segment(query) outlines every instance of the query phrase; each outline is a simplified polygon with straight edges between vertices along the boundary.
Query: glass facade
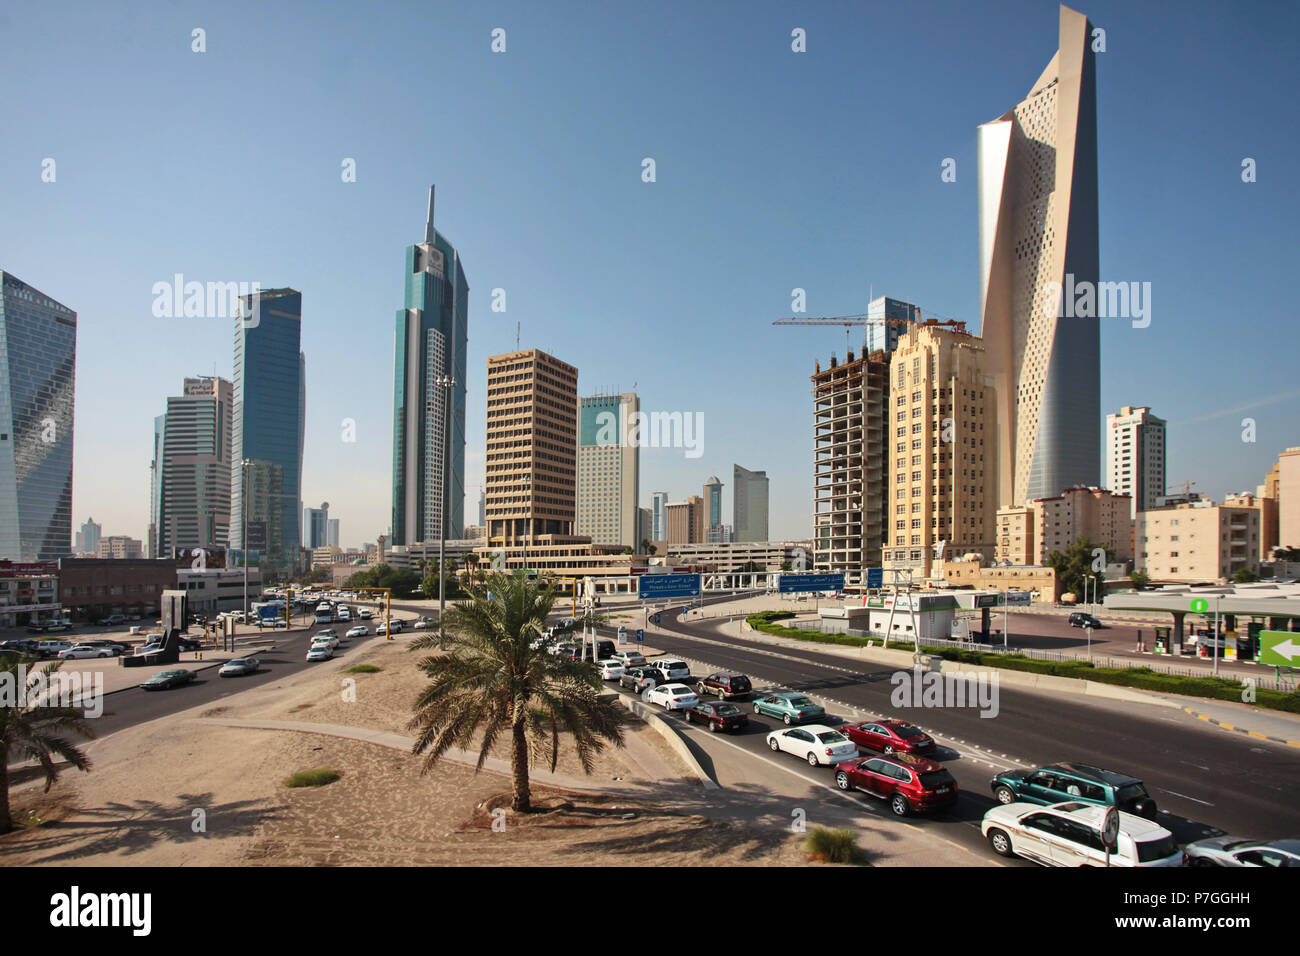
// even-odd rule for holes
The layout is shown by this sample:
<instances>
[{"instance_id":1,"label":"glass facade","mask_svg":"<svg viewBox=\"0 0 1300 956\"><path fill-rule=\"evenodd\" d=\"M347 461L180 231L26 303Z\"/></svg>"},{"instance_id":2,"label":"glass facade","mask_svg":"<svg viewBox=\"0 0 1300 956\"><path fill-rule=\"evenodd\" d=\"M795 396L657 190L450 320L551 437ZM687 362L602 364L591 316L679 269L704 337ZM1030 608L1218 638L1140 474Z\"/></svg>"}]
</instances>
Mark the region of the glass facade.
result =
<instances>
[{"instance_id":1,"label":"glass facade","mask_svg":"<svg viewBox=\"0 0 1300 956\"><path fill-rule=\"evenodd\" d=\"M236 319L233 386L234 406L232 425L230 547L259 551L263 569L289 573L300 567L301 517L301 470L304 422L305 360L301 352L301 293L291 289L269 290L243 300L244 315L256 314L256 321ZM244 542L245 507L247 514L248 543ZM258 300L256 313L252 312L252 299ZM251 460L246 469L241 462Z\"/></svg>"},{"instance_id":2,"label":"glass facade","mask_svg":"<svg viewBox=\"0 0 1300 956\"><path fill-rule=\"evenodd\" d=\"M73 416L75 381L76 313L6 272L0 271L0 557L20 561L51 560L71 555L72 519Z\"/></svg>"}]
</instances>

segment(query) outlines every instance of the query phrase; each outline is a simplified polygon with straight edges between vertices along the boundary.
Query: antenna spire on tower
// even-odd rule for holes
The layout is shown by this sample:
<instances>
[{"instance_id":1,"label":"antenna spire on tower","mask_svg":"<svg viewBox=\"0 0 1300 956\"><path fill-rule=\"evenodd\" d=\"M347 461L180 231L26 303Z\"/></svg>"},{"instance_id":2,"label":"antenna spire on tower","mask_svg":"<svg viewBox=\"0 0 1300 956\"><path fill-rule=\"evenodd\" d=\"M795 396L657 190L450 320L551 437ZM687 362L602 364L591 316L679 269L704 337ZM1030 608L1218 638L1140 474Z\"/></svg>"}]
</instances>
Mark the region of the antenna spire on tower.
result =
<instances>
[{"instance_id":1,"label":"antenna spire on tower","mask_svg":"<svg viewBox=\"0 0 1300 956\"><path fill-rule=\"evenodd\" d=\"M435 199L435 185L429 186L428 208L426 226L425 242L431 242L434 240L434 221Z\"/></svg>"}]
</instances>

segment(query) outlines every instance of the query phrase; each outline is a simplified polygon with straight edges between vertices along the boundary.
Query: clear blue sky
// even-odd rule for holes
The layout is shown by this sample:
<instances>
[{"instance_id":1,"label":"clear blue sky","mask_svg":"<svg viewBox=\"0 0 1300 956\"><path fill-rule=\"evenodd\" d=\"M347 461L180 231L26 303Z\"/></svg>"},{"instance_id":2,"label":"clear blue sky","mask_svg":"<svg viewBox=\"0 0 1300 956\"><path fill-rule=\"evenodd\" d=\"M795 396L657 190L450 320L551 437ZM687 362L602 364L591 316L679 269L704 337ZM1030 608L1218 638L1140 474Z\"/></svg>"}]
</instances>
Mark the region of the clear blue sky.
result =
<instances>
[{"instance_id":1,"label":"clear blue sky","mask_svg":"<svg viewBox=\"0 0 1300 956\"><path fill-rule=\"evenodd\" d=\"M389 525L393 316L402 303L403 247L422 238L427 185L438 184L437 226L460 248L471 287L466 517L475 517L483 464L485 359L523 340L579 367L581 392L637 387L644 409L705 413L704 456L646 449L641 488L683 499L716 472L730 512L732 462L770 473L773 538L810 534L812 363L846 347L843 331L771 327L804 287L810 316L865 312L869 290L915 301L929 314L978 322L975 130L1022 99L1057 45L1057 4L1020 2L850 3L8 3L0 13L5 146L0 152L0 266L79 312L74 527L92 514L108 533L145 534L152 421L187 374L231 374L232 334L229 321L153 318L151 286L179 272L191 280L252 281L302 290L308 398L303 503L330 501L346 546L372 539ZM1108 36L1098 63L1102 279L1152 282L1152 325L1142 330L1114 320L1103 326L1102 412L1144 403L1169 420L1169 478L1214 495L1256 486L1280 449L1299 443L1294 280L1298 213L1294 38L1300 30L1297 4L1100 0L1079 6ZM1240 181L1242 157L1258 160L1258 183ZM806 29L808 53L791 53L790 31ZM657 160L657 183L641 182L642 157ZM1257 443L1240 441L1244 416L1257 419ZM340 162L355 157L359 181L342 183ZM491 289L506 289L508 312L491 312ZM206 29L207 53L191 53L192 28ZM57 160L57 183L41 183L43 158ZM492 54L490 32L506 29L507 53ZM356 419L357 442L341 442L342 419ZM957 182L940 182L945 157L957 160Z\"/></svg>"}]
</instances>

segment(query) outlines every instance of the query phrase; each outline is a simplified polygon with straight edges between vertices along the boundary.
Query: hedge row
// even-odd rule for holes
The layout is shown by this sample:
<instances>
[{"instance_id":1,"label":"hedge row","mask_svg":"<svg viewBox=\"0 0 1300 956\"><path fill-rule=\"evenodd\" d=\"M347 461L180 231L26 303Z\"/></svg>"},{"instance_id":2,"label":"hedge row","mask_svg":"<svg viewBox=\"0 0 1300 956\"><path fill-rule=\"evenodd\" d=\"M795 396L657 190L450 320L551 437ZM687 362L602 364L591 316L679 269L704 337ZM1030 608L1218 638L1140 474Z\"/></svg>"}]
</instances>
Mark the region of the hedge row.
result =
<instances>
[{"instance_id":1,"label":"hedge row","mask_svg":"<svg viewBox=\"0 0 1300 956\"><path fill-rule=\"evenodd\" d=\"M964 649L921 645L922 652L954 662L1046 675L1088 680L1114 685L1217 700L1240 702L1243 689L1240 681L1227 678L1182 676L1158 672L1146 667L1111 668L1099 667L1086 660L1046 661L1015 654L996 654ZM879 639L798 629L774 623L778 620L795 616L790 611L765 611L748 616L747 621L753 629L773 635L818 643L860 647L878 643ZM1286 692L1262 688L1255 688L1255 704L1270 709L1300 713L1300 692ZM910 652L915 650L915 643L890 641L888 648Z\"/></svg>"}]
</instances>

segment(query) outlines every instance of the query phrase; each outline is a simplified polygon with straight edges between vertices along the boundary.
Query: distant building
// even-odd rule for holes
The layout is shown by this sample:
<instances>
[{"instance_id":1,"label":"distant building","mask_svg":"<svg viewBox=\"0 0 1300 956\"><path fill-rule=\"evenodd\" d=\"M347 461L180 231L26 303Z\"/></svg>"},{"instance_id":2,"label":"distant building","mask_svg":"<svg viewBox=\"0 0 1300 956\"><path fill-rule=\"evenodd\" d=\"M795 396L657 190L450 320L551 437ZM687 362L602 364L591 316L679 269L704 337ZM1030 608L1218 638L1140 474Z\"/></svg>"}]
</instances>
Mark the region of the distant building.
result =
<instances>
[{"instance_id":1,"label":"distant building","mask_svg":"<svg viewBox=\"0 0 1300 956\"><path fill-rule=\"evenodd\" d=\"M1241 568L1255 569L1259 563L1260 539L1260 510L1246 506L1215 506L1212 501L1201 501L1139 512L1135 523L1136 569L1145 572L1154 582L1195 583L1227 581Z\"/></svg>"},{"instance_id":2,"label":"distant building","mask_svg":"<svg viewBox=\"0 0 1300 956\"><path fill-rule=\"evenodd\" d=\"M329 502L323 502L319 508L305 508L303 523L303 547L311 551L319 548L328 546Z\"/></svg>"},{"instance_id":3,"label":"distant building","mask_svg":"<svg viewBox=\"0 0 1300 956\"><path fill-rule=\"evenodd\" d=\"M326 545L337 549L340 545L340 532L339 519L333 518L329 518L327 522Z\"/></svg>"},{"instance_id":4,"label":"distant building","mask_svg":"<svg viewBox=\"0 0 1300 956\"><path fill-rule=\"evenodd\" d=\"M715 476L710 476L703 488L704 514L703 518L704 536L703 540L707 542L720 542L722 537L723 522L722 503L722 495L723 483Z\"/></svg>"},{"instance_id":5,"label":"distant building","mask_svg":"<svg viewBox=\"0 0 1300 956\"><path fill-rule=\"evenodd\" d=\"M686 501L668 504L665 509L666 542L669 546L676 544L703 543L703 533L704 500L699 496L690 496Z\"/></svg>"},{"instance_id":6,"label":"distant building","mask_svg":"<svg viewBox=\"0 0 1300 956\"><path fill-rule=\"evenodd\" d=\"M735 463L733 467L733 521L734 537L737 542L750 542L767 541L769 537L769 482L765 471L751 471Z\"/></svg>"},{"instance_id":7,"label":"distant building","mask_svg":"<svg viewBox=\"0 0 1300 956\"><path fill-rule=\"evenodd\" d=\"M90 518L82 525L80 530L77 534L74 549L78 554L97 553L98 549L98 544L102 534L102 526Z\"/></svg>"},{"instance_id":8,"label":"distant building","mask_svg":"<svg viewBox=\"0 0 1300 956\"><path fill-rule=\"evenodd\" d=\"M1106 487L1115 493L1130 495L1133 514L1156 507L1157 499L1164 495L1166 482L1166 421L1152 415L1147 407L1124 406L1119 413L1106 415Z\"/></svg>"},{"instance_id":9,"label":"distant building","mask_svg":"<svg viewBox=\"0 0 1300 956\"><path fill-rule=\"evenodd\" d=\"M666 539L666 509L668 502L668 494L664 492L653 492L651 496L651 532L648 540L655 541L662 541Z\"/></svg>"},{"instance_id":10,"label":"distant building","mask_svg":"<svg viewBox=\"0 0 1300 956\"><path fill-rule=\"evenodd\" d=\"M1045 564L1053 552L1065 552L1077 539L1086 538L1111 552L1115 561L1124 562L1133 557L1133 522L1129 497L1098 488L1073 488L1064 490L1060 495L1034 500L1025 505L998 509L996 513L995 561L1016 566L1036 566Z\"/></svg>"},{"instance_id":11,"label":"distant building","mask_svg":"<svg viewBox=\"0 0 1300 956\"><path fill-rule=\"evenodd\" d=\"M634 393L602 395L580 399L579 407L576 532L600 544L614 544L637 549L637 504L639 497L639 444L629 436L639 411L639 399Z\"/></svg>"},{"instance_id":12,"label":"distant building","mask_svg":"<svg viewBox=\"0 0 1300 956\"><path fill-rule=\"evenodd\" d=\"M175 548L226 548L230 539L233 383L212 375L184 378L181 394L167 398L166 413L154 420L155 449L151 465L151 507L148 554L159 557L170 556Z\"/></svg>"},{"instance_id":13,"label":"distant building","mask_svg":"<svg viewBox=\"0 0 1300 956\"><path fill-rule=\"evenodd\" d=\"M643 543L647 544L653 540L653 520L651 508L638 508L638 524L636 554L644 553Z\"/></svg>"},{"instance_id":14,"label":"distant building","mask_svg":"<svg viewBox=\"0 0 1300 956\"><path fill-rule=\"evenodd\" d=\"M890 353L896 348L899 336L907 331L909 325L921 320L921 310L913 304L883 296L871 300L868 305L866 332L863 354L879 351Z\"/></svg>"},{"instance_id":15,"label":"distant building","mask_svg":"<svg viewBox=\"0 0 1300 956\"><path fill-rule=\"evenodd\" d=\"M1278 545L1278 530L1279 526L1278 511L1279 502L1275 498L1258 497L1250 493L1242 493L1225 495L1224 506L1253 508L1259 512L1259 526L1260 532L1257 558L1261 563L1270 561L1274 550Z\"/></svg>"},{"instance_id":16,"label":"distant building","mask_svg":"<svg viewBox=\"0 0 1300 956\"><path fill-rule=\"evenodd\" d=\"M138 560L144 558L144 550L142 541L126 536L110 536L99 540L97 551L97 557L101 559L124 560Z\"/></svg>"},{"instance_id":17,"label":"distant building","mask_svg":"<svg viewBox=\"0 0 1300 956\"><path fill-rule=\"evenodd\" d=\"M1278 531L1278 544L1282 547L1300 547L1300 447L1290 447L1280 455L1276 467L1276 497L1278 501L1279 526Z\"/></svg>"},{"instance_id":18,"label":"distant building","mask_svg":"<svg viewBox=\"0 0 1300 956\"><path fill-rule=\"evenodd\" d=\"M682 565L693 566L699 565L720 572L738 572L755 563L762 571L780 571L787 562L793 567L802 556L804 560L811 549L811 541L792 541L788 542L746 542L679 544L670 544L652 560L666 566Z\"/></svg>"}]
</instances>

